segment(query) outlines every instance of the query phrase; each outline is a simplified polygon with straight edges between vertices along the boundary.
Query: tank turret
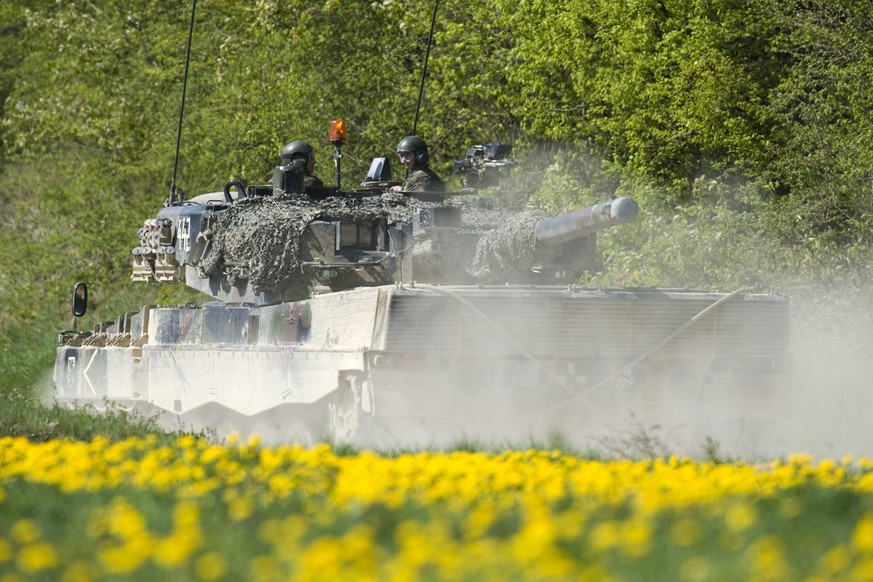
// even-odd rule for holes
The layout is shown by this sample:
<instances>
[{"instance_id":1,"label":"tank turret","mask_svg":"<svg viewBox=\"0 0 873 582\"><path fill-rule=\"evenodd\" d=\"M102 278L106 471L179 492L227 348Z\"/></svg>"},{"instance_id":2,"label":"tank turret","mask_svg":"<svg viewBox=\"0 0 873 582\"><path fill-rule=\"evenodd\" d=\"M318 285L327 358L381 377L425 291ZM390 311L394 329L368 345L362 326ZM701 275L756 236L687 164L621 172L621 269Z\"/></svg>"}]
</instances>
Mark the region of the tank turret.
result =
<instances>
[{"instance_id":1,"label":"tank turret","mask_svg":"<svg viewBox=\"0 0 873 582\"><path fill-rule=\"evenodd\" d=\"M541 211L511 211L497 207L488 199L469 192L449 193L435 199L415 193L374 192L368 190L337 192L317 199L305 193L281 192L266 194L263 187L242 188L238 183L236 198L227 192L164 208L140 230L141 244L133 250L133 279L141 281L182 282L221 301L263 305L309 298L313 295L358 287L417 281L437 284L552 283L572 282L594 266L595 232L634 219L638 210L634 200L622 198L552 217Z\"/></svg>"},{"instance_id":2,"label":"tank turret","mask_svg":"<svg viewBox=\"0 0 873 582\"><path fill-rule=\"evenodd\" d=\"M249 186L237 179L227 183L221 191L169 204L139 229L140 245L133 249L133 281L181 282L220 301L264 305L305 299L324 293L396 283L469 284L542 284L575 282L583 272L594 268L596 231L633 220L638 211L635 201L623 197L552 217L538 210L513 211L498 207L492 199L469 187L471 181L484 187L495 185L516 164L508 158L512 147L495 143L470 148L466 161L456 163L456 172L465 175L461 192L396 192L388 190L385 174L390 171L387 160L371 165L384 169L378 176L369 177L358 190L341 191L338 171L336 187L308 186L302 159L291 159L296 153L309 154L311 145L294 141L286 147L270 184ZM339 150L345 134L331 140Z\"/></svg>"}]
</instances>

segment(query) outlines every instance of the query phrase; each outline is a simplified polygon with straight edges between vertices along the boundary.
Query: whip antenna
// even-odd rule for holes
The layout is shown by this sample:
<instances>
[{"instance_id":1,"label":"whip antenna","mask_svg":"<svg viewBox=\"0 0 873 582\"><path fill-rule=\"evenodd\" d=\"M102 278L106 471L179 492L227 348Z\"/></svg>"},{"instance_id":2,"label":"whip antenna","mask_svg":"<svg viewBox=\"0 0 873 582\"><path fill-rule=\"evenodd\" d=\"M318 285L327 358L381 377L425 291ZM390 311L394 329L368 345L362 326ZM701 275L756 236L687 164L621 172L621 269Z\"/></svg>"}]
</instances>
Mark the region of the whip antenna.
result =
<instances>
[{"instance_id":1,"label":"whip antenna","mask_svg":"<svg viewBox=\"0 0 873 582\"><path fill-rule=\"evenodd\" d=\"M439 0L435 0L432 16L432 18L428 40L425 57L419 89L418 98L414 122L412 131L412 135L417 135L417 127L422 98L429 56L432 43L435 23Z\"/></svg>"},{"instance_id":2,"label":"whip antenna","mask_svg":"<svg viewBox=\"0 0 873 582\"><path fill-rule=\"evenodd\" d=\"M196 0L192 0L192 5L187 44L180 110L177 135L173 173L169 198L166 205L170 206L177 197L177 191L176 180L179 158L182 128L189 67L196 7Z\"/></svg>"}]
</instances>

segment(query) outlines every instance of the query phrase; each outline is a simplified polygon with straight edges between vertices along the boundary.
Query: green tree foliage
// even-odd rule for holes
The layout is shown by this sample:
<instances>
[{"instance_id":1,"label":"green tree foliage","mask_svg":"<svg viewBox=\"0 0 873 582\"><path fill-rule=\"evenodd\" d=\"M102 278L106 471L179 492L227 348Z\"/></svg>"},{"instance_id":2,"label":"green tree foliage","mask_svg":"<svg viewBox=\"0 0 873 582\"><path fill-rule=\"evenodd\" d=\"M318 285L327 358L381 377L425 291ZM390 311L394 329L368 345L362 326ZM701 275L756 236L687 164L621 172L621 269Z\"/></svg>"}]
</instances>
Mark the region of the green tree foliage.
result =
<instances>
[{"instance_id":1,"label":"green tree foliage","mask_svg":"<svg viewBox=\"0 0 873 582\"><path fill-rule=\"evenodd\" d=\"M830 196L840 208L854 205L853 191L870 186L870 100L865 85L870 76L871 18L864 2L806 2L715 0L592 0L465 3L449 0L441 5L418 131L430 140L444 168L473 141L501 140L516 143L518 154L557 141L597 154L625 178L662 185L664 201L689 195L699 177L756 179L772 193L807 197ZM211 189L232 177L265 180L283 143L302 137L317 145L323 174L330 173L327 121L339 117L346 119L353 135L346 149L348 171L360 174L373 154L388 154L400 138L411 132L432 6L400 0L331 2L263 1L242 5L224 0L205 0L198 6L182 152L181 183L191 190ZM72 1L48 9L12 10L11 22L28 23L21 36L28 51L18 50L4 70L16 79L7 108L5 147L16 160L76 148L105 157L120 170L149 163L171 167L189 6L137 0L122 6Z\"/></svg>"},{"instance_id":2,"label":"green tree foliage","mask_svg":"<svg viewBox=\"0 0 873 582\"><path fill-rule=\"evenodd\" d=\"M432 7L409 2L260 2L249 4L206 0L198 6L182 143L182 181L192 190L212 188L231 177L263 180L277 160L282 145L293 139L308 139L318 148L323 167L333 152L326 138L329 119L346 118L352 137L346 151L351 168L360 173L374 153L387 154L412 129ZM55 152L59 145L106 153L116 165L141 164L144 158L172 159L189 7L177 4L170 11L144 0L102 9L89 2L66 2L56 10L31 15L29 30L35 49L26 61L14 98L16 108L7 121L12 130L7 147L22 159ZM471 122L503 136L506 117L482 121L510 96L500 90L502 70L489 63L492 51L473 50L492 41L496 28L487 8L462 8L464 14L452 13L449 5L438 25L419 132L430 140L434 148L467 146ZM507 48L506 40L494 50Z\"/></svg>"},{"instance_id":3,"label":"green tree foliage","mask_svg":"<svg viewBox=\"0 0 873 582\"><path fill-rule=\"evenodd\" d=\"M767 151L771 165L766 170L766 175L783 182L788 190L798 198L813 201L818 211L809 217L820 229L837 227L849 221L862 219L871 209L871 177L873 173L873 121L871 117L873 106L869 90L870 79L873 75L873 15L867 2L810 2L801 4L792 16L791 43L785 50L790 53L793 64L774 91L768 108L770 121L778 128L780 139L773 142Z\"/></svg>"},{"instance_id":4,"label":"green tree foliage","mask_svg":"<svg viewBox=\"0 0 873 582\"><path fill-rule=\"evenodd\" d=\"M514 88L524 99L523 117L528 128L543 138L575 142L586 139L594 143L610 162L633 176L641 176L682 193L698 176L733 169L754 170L761 149L772 137L763 121L768 94L785 70L786 63L774 41L779 39L785 22L780 1L739 2L732 0L673 1L668 0L574 1L565 4L534 0L522 3L513 18L519 63L511 72Z\"/></svg>"}]
</instances>

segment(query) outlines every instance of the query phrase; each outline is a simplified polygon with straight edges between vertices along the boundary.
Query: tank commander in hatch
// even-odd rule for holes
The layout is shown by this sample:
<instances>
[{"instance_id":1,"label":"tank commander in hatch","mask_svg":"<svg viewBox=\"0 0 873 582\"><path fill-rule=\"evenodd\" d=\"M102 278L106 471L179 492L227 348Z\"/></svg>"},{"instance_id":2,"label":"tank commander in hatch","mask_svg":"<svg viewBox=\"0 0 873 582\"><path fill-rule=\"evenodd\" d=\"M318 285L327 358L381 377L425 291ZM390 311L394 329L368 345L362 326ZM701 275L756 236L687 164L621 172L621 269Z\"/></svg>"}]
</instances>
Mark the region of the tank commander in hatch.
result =
<instances>
[{"instance_id":1,"label":"tank commander in hatch","mask_svg":"<svg viewBox=\"0 0 873 582\"><path fill-rule=\"evenodd\" d=\"M400 141L396 149L401 162L407 169L409 173L402 185L392 187L390 191L418 191L443 192L445 188L443 182L435 172L428 166L429 156L427 145L421 137L415 136L407 136Z\"/></svg>"},{"instance_id":2,"label":"tank commander in hatch","mask_svg":"<svg viewBox=\"0 0 873 582\"><path fill-rule=\"evenodd\" d=\"M296 160L300 160L303 164L303 189L318 188L323 188L325 184L313 173L316 163L314 149L309 143L301 140L296 140L287 144L282 150L281 157L284 165L289 166L293 165Z\"/></svg>"}]
</instances>

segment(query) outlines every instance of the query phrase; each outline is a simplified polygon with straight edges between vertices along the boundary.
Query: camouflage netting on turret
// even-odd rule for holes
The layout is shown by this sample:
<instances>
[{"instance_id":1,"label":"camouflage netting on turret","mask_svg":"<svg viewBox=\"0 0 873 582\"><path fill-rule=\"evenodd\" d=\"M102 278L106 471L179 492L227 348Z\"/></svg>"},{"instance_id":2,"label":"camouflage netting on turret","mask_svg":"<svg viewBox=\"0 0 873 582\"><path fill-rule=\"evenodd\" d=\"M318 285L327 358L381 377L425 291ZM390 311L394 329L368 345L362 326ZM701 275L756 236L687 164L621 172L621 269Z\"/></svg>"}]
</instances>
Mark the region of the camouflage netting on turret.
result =
<instances>
[{"instance_id":1,"label":"camouflage netting on turret","mask_svg":"<svg viewBox=\"0 0 873 582\"><path fill-rule=\"evenodd\" d=\"M496 206L491 198L475 195L467 195L453 198L446 202L446 206L456 206L462 209L462 230L475 233L480 236L475 247L467 250L454 249L464 255L453 257L443 257L444 261L463 266L464 271L475 280L484 283L506 282L512 280L514 273L527 272L542 253L537 247L534 235L534 230L537 223L549 215L544 212L535 210L523 211L514 211ZM449 247L443 246L440 251L448 253Z\"/></svg>"},{"instance_id":2,"label":"camouflage netting on turret","mask_svg":"<svg viewBox=\"0 0 873 582\"><path fill-rule=\"evenodd\" d=\"M300 277L300 240L308 224L313 221L327 219L348 222L362 222L385 218L389 223L410 222L415 208L440 206L431 202L424 202L396 193L388 193L365 198L334 196L318 202L305 195L295 194L244 199L229 209L217 222L211 248L199 266L206 275L224 275L232 285L246 279L256 288L270 293L307 285ZM528 271L538 255L533 233L536 223L548 215L539 211L510 211L495 207L488 198L477 196L458 196L448 199L443 205L460 207L462 211L461 231L474 235L475 247L442 245L440 259L480 282L498 282L511 280L513 273Z\"/></svg>"},{"instance_id":3,"label":"camouflage netting on turret","mask_svg":"<svg viewBox=\"0 0 873 582\"><path fill-rule=\"evenodd\" d=\"M508 212L500 225L484 232L477 243L475 255L468 264L466 271L477 280L493 282L509 280L514 272L527 271L535 261L536 251L535 228L537 223L549 215L540 211Z\"/></svg>"},{"instance_id":4,"label":"camouflage netting on turret","mask_svg":"<svg viewBox=\"0 0 873 582\"><path fill-rule=\"evenodd\" d=\"M306 195L290 194L274 197L260 197L243 200L229 209L218 221L211 249L200 266L207 275L226 274L233 285L244 278L240 269L248 270L248 281L257 288L266 291L276 291L292 286L299 269L300 238L307 225L312 221L327 218L344 221L363 221L385 217L390 222L410 220L413 200L399 194L386 194L379 197L362 199L358 198L332 197L321 201L314 201Z\"/></svg>"}]
</instances>

